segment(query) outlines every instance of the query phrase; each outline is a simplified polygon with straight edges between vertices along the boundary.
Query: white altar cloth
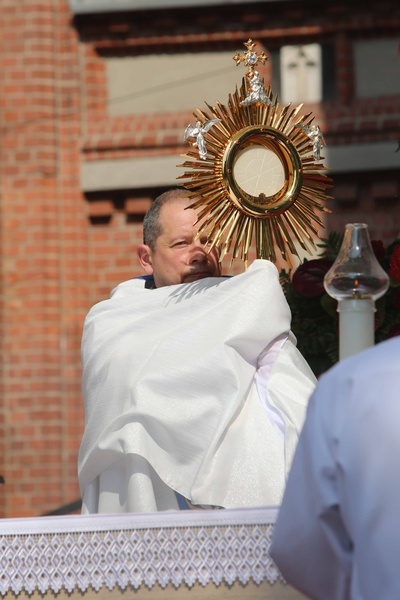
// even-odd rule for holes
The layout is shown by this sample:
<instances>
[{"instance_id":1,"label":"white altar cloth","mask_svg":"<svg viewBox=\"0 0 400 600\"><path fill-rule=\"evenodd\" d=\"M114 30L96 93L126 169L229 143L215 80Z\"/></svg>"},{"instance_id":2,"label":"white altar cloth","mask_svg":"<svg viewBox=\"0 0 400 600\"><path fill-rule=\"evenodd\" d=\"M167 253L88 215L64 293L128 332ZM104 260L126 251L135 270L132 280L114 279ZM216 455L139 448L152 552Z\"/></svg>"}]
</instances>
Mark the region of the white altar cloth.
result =
<instances>
[{"instance_id":1,"label":"white altar cloth","mask_svg":"<svg viewBox=\"0 0 400 600\"><path fill-rule=\"evenodd\" d=\"M225 583L229 585L237 582L241 584L283 581L268 552L277 511L276 507L210 510L109 515L88 515L0 520L0 594L39 593L79 590L83 593L90 588L97 591L102 588L119 589L173 585L174 587Z\"/></svg>"}]
</instances>

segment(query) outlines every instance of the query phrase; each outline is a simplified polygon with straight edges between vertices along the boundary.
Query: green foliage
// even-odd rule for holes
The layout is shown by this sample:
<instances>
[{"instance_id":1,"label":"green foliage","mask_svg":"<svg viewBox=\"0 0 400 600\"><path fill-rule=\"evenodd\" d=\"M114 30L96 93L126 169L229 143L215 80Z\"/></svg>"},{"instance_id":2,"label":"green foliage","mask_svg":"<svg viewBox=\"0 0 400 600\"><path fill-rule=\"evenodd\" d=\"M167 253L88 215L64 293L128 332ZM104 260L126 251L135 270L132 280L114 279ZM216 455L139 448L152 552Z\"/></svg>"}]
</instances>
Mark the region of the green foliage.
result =
<instances>
[{"instance_id":1,"label":"green foliage","mask_svg":"<svg viewBox=\"0 0 400 600\"><path fill-rule=\"evenodd\" d=\"M281 284L292 313L292 330L297 339L297 347L307 361L314 372L317 376L332 366L338 359L338 316L336 310L336 301L326 294L321 297L308 298L296 292L291 285L291 272L283 270L280 274Z\"/></svg>"},{"instance_id":2,"label":"green foliage","mask_svg":"<svg viewBox=\"0 0 400 600\"><path fill-rule=\"evenodd\" d=\"M311 297L304 296L292 287L292 271L281 270L280 281L292 313L292 330L297 339L298 347L317 377L332 366L338 361L338 350L339 344L337 302L326 293ZM376 344L394 335L400 335L400 282L392 279L387 293L376 302L375 333ZM320 251L317 259L334 261L342 244L343 235L336 232L332 232L318 244ZM399 245L400 239L385 248L379 243L384 253L380 261L381 266L390 274L390 261L393 250ZM308 279L308 288L314 284Z\"/></svg>"},{"instance_id":3,"label":"green foliage","mask_svg":"<svg viewBox=\"0 0 400 600\"><path fill-rule=\"evenodd\" d=\"M336 232L332 232L328 234L328 238L321 238L321 243L317 244L317 247L322 248L319 254L319 258L326 259L334 261L339 251L342 244L343 238L343 234Z\"/></svg>"}]
</instances>

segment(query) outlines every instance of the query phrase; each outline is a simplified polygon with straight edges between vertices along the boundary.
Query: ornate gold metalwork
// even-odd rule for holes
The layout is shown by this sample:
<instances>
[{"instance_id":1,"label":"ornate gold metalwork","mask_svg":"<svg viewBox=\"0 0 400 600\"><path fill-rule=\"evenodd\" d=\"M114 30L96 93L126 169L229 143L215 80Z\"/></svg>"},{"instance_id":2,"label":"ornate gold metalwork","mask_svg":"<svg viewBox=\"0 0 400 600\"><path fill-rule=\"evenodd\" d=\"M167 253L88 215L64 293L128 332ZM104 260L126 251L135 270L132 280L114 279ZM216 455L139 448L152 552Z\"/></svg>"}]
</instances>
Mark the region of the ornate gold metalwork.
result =
<instances>
[{"instance_id":1,"label":"ornate gold metalwork","mask_svg":"<svg viewBox=\"0 0 400 600\"><path fill-rule=\"evenodd\" d=\"M247 52L243 55L237 52L234 56L233 59L238 67L243 62L249 69L249 74L252 75L255 67L260 61L263 64L265 64L269 57L263 52L258 56L254 51L255 44L250 38L247 42L243 44L247 47Z\"/></svg>"},{"instance_id":2,"label":"ornate gold metalwork","mask_svg":"<svg viewBox=\"0 0 400 600\"><path fill-rule=\"evenodd\" d=\"M201 161L194 150L182 155L188 159L180 166L188 170L178 178L187 180L184 184L194 199L192 207L199 210L200 233L208 233L210 247L221 245L223 253L231 253L233 258L241 257L246 263L253 238L255 239L257 257L276 261L276 247L285 261L290 262L290 255L298 255L297 244L306 251L316 247L314 240L318 235L316 225L324 226L315 211L331 212L324 206L327 188L331 187L331 179L321 172L326 168L317 161L313 148L313 141L307 133L313 121L312 114L300 115L302 104L293 109L290 105L280 106L270 87L266 90L263 83L254 96L255 86L249 94L252 79L260 77L254 69L258 61L265 62L266 54L257 55L254 51L254 43L250 40L245 44L248 50L243 57L236 53L234 59L237 64L243 63L249 67L246 80L230 97L226 106L218 102L216 106L207 105L209 113L197 108L193 114L200 125L216 119L212 128L206 133L207 155Z\"/></svg>"}]
</instances>

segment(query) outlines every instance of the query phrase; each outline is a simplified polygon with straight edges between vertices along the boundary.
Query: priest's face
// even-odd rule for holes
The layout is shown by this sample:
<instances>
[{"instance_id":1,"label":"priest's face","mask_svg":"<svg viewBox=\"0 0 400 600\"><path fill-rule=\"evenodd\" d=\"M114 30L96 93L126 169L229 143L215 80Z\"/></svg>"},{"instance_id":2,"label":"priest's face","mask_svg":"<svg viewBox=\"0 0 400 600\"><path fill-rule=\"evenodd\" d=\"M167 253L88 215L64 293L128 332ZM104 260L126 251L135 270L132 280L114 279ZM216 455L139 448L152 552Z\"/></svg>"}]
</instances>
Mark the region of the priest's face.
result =
<instances>
[{"instance_id":1,"label":"priest's face","mask_svg":"<svg viewBox=\"0 0 400 600\"><path fill-rule=\"evenodd\" d=\"M186 199L181 198L167 202L163 205L160 212L159 220L161 231L153 250L149 246L141 245L138 250L139 259L146 273L153 275L156 287L192 282L207 277L215 277L221 274L219 259L219 251L214 248L211 252L207 252L205 248L207 236L196 237L198 232L198 226L194 226L197 216L196 211L187 207L190 202Z\"/></svg>"}]
</instances>

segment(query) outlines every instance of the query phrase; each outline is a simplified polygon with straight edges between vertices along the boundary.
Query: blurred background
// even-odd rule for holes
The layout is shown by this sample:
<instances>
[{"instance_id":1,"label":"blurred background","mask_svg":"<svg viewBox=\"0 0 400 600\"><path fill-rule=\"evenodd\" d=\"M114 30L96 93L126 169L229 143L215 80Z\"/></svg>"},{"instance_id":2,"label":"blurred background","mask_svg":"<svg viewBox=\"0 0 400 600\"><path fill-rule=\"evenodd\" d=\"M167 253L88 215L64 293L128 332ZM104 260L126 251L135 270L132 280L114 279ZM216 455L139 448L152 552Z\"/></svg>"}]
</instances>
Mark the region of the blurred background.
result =
<instances>
[{"instance_id":1,"label":"blurred background","mask_svg":"<svg viewBox=\"0 0 400 600\"><path fill-rule=\"evenodd\" d=\"M302 111L314 114L328 146L322 152L333 183L322 236L343 231L346 222L367 222L371 238L390 244L400 233L400 63L399 56L400 6L398 0L335 0L265 0L260 2L201 0L0 0L0 40L0 311L0 472L6 482L0 488L0 517L21 517L79 510L76 462L84 424L81 394L80 343L84 318L91 305L108 297L110 290L120 282L141 273L136 261L135 247L141 240L142 217L156 195L175 184L184 151L183 133L196 108L220 101L224 104L244 76L244 67L236 67L232 55L246 50L243 44L251 37L271 58L260 71L282 103L304 104ZM244 265L226 260L225 273L239 273Z\"/></svg>"}]
</instances>

